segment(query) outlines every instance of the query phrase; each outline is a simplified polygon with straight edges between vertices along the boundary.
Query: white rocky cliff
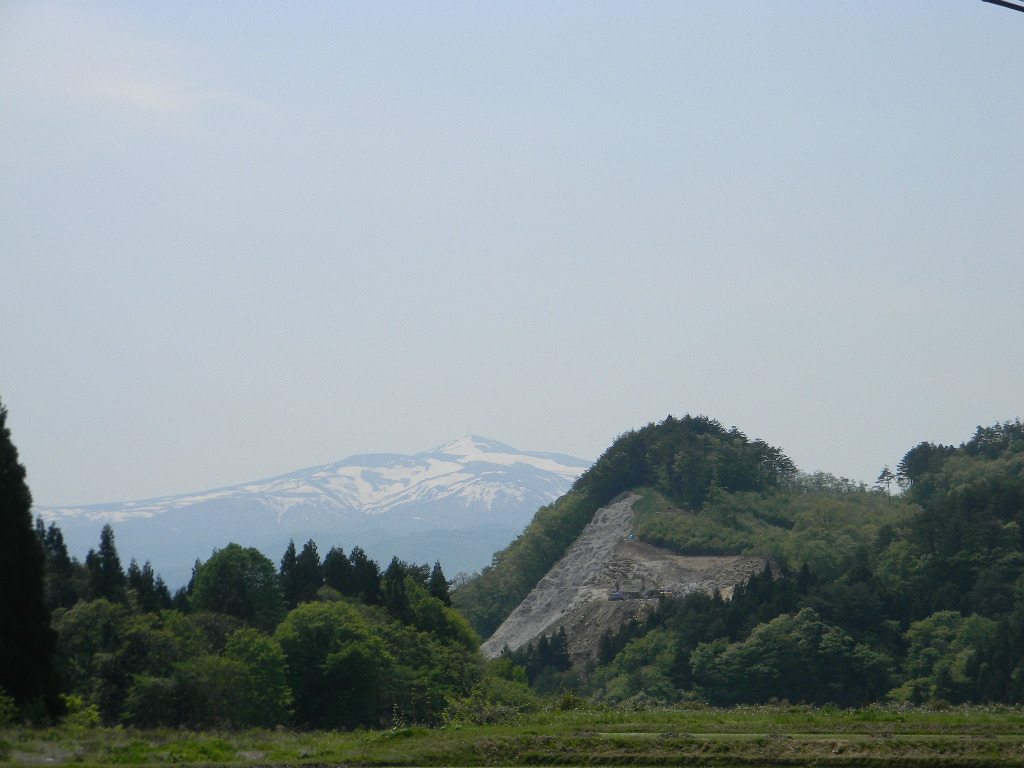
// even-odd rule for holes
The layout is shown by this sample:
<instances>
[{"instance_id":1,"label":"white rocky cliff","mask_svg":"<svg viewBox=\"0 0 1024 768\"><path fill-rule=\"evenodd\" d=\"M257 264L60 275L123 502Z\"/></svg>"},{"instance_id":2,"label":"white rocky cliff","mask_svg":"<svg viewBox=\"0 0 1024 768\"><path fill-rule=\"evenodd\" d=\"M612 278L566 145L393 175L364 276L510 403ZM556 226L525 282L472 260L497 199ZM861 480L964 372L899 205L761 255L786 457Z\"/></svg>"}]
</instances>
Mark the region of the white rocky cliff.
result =
<instances>
[{"instance_id":1,"label":"white rocky cliff","mask_svg":"<svg viewBox=\"0 0 1024 768\"><path fill-rule=\"evenodd\" d=\"M640 496L625 493L598 511L567 553L548 573L480 649L487 657L496 658L506 646L513 651L544 634L550 634L564 626L574 663L594 658L601 635L608 629L614 631L630 619L643 620L656 606L661 595L681 595L697 592L730 594L735 585L762 571L767 563L766 558L739 556L686 557L631 539L634 519L633 504Z\"/></svg>"}]
</instances>

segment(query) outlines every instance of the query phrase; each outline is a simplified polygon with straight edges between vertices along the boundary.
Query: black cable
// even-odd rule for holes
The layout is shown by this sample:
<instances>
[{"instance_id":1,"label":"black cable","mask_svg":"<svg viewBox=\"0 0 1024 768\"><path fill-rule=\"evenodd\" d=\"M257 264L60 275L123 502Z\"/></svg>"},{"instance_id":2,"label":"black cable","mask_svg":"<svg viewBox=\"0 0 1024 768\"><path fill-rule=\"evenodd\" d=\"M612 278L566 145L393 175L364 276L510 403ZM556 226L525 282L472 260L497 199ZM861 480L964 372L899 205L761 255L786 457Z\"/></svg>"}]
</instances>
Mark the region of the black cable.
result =
<instances>
[{"instance_id":1,"label":"black cable","mask_svg":"<svg viewBox=\"0 0 1024 768\"><path fill-rule=\"evenodd\" d=\"M1024 6L1014 4L1005 0L982 0L985 2L991 3L1015 10L1024 12Z\"/></svg>"}]
</instances>

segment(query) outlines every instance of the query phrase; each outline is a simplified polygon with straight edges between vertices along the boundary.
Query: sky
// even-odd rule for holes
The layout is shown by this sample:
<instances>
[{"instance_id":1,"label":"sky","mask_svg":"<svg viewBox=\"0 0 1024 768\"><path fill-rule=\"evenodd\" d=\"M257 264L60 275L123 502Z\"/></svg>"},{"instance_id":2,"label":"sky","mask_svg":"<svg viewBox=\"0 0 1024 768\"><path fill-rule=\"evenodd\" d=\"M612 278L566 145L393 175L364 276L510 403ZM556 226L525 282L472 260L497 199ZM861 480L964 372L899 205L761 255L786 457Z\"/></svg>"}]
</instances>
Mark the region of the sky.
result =
<instances>
[{"instance_id":1,"label":"sky","mask_svg":"<svg viewBox=\"0 0 1024 768\"><path fill-rule=\"evenodd\" d=\"M222 487L371 452L416 453L469 433L518 447L595 459L622 433L671 415L703 414L783 449L804 471L824 471L869 483L921 441L959 445L980 426L1024 416L1024 77L1024 14L978 0L655 2L63 2L0 0L0 397L36 503L45 507L123 501Z\"/></svg>"}]
</instances>

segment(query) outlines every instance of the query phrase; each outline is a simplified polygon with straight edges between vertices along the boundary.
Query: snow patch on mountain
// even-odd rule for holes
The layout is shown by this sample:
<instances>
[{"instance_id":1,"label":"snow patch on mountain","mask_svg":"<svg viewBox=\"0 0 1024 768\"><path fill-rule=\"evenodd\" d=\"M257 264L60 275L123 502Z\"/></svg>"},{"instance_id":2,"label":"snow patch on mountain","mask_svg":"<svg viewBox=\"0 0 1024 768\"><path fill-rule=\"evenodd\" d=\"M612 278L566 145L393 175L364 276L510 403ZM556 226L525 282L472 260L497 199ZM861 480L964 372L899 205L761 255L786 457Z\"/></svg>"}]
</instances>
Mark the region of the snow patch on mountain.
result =
<instances>
[{"instance_id":1,"label":"snow patch on mountain","mask_svg":"<svg viewBox=\"0 0 1024 768\"><path fill-rule=\"evenodd\" d=\"M196 557L207 557L212 548L232 541L271 549L266 553L273 558L278 542L314 538L324 552L341 538L350 546L374 539L383 548L390 539L401 537L407 552L416 550L412 535L435 532L422 542L451 542L448 555L460 571L478 569L489 562L490 554L506 545L529 521L537 509L564 494L591 462L560 454L525 452L486 438L469 435L414 455L366 454L257 481L207 491L135 501L74 507L36 507L34 513L62 528L73 555L81 556L98 542L102 525L113 524L122 558L150 559L159 572L160 553L174 548L199 547L183 553L189 566ZM471 559L459 548L460 533L472 530L477 549ZM423 561L445 554L423 552ZM387 561L392 553L377 554Z\"/></svg>"}]
</instances>

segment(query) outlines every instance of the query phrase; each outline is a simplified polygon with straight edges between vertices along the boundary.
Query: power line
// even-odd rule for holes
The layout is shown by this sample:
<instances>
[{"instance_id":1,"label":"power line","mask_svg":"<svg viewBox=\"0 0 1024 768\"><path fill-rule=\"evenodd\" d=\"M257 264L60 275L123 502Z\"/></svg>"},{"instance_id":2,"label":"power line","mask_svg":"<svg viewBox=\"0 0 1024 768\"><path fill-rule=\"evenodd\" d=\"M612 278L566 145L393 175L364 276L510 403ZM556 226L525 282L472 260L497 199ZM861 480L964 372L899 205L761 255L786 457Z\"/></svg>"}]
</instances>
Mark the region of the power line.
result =
<instances>
[{"instance_id":1,"label":"power line","mask_svg":"<svg viewBox=\"0 0 1024 768\"><path fill-rule=\"evenodd\" d=\"M1013 3L1006 0L982 0L985 2L991 3L1015 10L1024 12L1024 6Z\"/></svg>"}]
</instances>

